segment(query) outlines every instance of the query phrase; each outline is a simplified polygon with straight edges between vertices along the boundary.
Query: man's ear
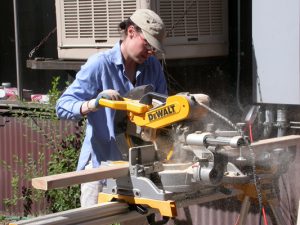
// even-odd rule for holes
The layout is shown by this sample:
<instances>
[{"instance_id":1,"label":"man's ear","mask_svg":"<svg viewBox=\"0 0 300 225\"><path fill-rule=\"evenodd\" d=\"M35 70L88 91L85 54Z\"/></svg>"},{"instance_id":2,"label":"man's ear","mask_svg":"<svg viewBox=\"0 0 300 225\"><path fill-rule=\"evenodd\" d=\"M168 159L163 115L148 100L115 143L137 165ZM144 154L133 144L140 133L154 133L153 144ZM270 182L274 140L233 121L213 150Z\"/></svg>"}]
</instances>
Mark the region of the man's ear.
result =
<instances>
[{"instance_id":1,"label":"man's ear","mask_svg":"<svg viewBox=\"0 0 300 225\"><path fill-rule=\"evenodd\" d=\"M130 38L133 38L135 30L133 25L130 25L127 30L127 33Z\"/></svg>"}]
</instances>

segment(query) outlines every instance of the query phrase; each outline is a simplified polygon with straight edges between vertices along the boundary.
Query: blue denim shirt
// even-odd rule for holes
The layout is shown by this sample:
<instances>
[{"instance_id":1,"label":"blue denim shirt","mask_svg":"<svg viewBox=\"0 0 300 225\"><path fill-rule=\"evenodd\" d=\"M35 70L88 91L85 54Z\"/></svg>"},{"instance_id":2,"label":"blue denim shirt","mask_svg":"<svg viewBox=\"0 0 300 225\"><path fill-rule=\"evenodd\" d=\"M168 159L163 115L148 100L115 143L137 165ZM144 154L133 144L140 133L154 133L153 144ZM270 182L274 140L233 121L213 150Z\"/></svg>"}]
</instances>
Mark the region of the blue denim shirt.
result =
<instances>
[{"instance_id":1,"label":"blue denim shirt","mask_svg":"<svg viewBox=\"0 0 300 225\"><path fill-rule=\"evenodd\" d=\"M120 41L111 49L104 52L92 55L77 74L75 80L66 90L58 100L56 106L57 116L62 119L67 119L76 120L81 119L80 108L83 102L95 98L102 90L111 89L117 90L122 96L135 87L125 75L125 69L120 48ZM121 154L116 144L114 128L114 120L115 110L107 108L100 108L98 111L87 114L87 122L86 133L81 150L77 170L82 170L91 158L93 167L98 167L102 161L113 160L121 160ZM167 90L165 78L159 61L154 56L150 56L144 63L139 65L136 72L136 86L148 84L152 84L158 93L167 94Z\"/></svg>"}]
</instances>

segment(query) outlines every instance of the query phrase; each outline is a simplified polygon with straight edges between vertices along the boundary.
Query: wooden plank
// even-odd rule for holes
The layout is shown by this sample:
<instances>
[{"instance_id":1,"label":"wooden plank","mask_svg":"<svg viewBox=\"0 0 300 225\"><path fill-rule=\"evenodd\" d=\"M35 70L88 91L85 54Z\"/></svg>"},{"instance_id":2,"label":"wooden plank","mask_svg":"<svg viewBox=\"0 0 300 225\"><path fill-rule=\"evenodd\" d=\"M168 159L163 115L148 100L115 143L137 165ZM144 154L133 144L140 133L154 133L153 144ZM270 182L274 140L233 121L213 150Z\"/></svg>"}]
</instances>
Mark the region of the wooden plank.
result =
<instances>
[{"instance_id":1,"label":"wooden plank","mask_svg":"<svg viewBox=\"0 0 300 225\"><path fill-rule=\"evenodd\" d=\"M52 59L38 58L36 59L31 59L26 61L26 64L27 68L35 69L39 70L39 69L43 70L47 69L48 70L70 70L79 71L81 66L85 63L85 61L71 60L62 60Z\"/></svg>"},{"instance_id":2,"label":"wooden plank","mask_svg":"<svg viewBox=\"0 0 300 225\"><path fill-rule=\"evenodd\" d=\"M242 153L244 157L248 157L250 153L249 148L253 150L255 154L259 154L260 152L271 151L275 149L285 148L289 147L296 146L295 150L299 150L296 148L299 148L300 144L300 135L290 135L286 136L271 138L261 140L254 142L249 146L243 146L241 147ZM237 148L233 148L228 146L224 146L222 150L223 154L225 154L231 157L239 157L240 153L239 149Z\"/></svg>"},{"instance_id":3,"label":"wooden plank","mask_svg":"<svg viewBox=\"0 0 300 225\"><path fill-rule=\"evenodd\" d=\"M108 178L116 178L128 175L129 167L127 162L120 164L111 164L108 166L101 166L98 168L89 169L80 171L77 171L60 174L47 176L43 177L33 178L32 181L32 186L37 189L46 190L62 187L71 186L71 185L100 180Z\"/></svg>"},{"instance_id":4,"label":"wooden plank","mask_svg":"<svg viewBox=\"0 0 300 225\"><path fill-rule=\"evenodd\" d=\"M285 148L287 147L296 146L300 144L300 135L289 135L287 136L279 137L266 139L255 142L251 144L251 148L255 151L261 151L270 150L278 148ZM247 150L248 147L244 147L241 149L246 150Z\"/></svg>"}]
</instances>

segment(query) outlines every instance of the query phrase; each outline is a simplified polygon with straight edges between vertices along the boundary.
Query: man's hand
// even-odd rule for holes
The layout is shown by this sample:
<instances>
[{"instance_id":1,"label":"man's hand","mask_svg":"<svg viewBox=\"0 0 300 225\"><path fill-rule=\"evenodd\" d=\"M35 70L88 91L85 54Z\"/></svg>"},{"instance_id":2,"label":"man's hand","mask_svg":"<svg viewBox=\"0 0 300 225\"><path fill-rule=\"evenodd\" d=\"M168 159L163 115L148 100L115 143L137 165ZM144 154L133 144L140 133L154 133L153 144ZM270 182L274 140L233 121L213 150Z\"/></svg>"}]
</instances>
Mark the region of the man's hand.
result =
<instances>
[{"instance_id":1,"label":"man's hand","mask_svg":"<svg viewBox=\"0 0 300 225\"><path fill-rule=\"evenodd\" d=\"M105 90L99 93L96 99L96 100L98 103L101 98L102 98L110 100L123 100L123 99L120 95L116 90L108 89L106 90Z\"/></svg>"},{"instance_id":2,"label":"man's hand","mask_svg":"<svg viewBox=\"0 0 300 225\"><path fill-rule=\"evenodd\" d=\"M89 112L93 112L97 111L100 107L99 102L100 99L105 98L103 99L114 100L123 100L123 99L120 95L116 90L108 89L103 91L98 94L97 98L92 99L84 103L83 104L81 107L81 114L85 115L86 114Z\"/></svg>"}]
</instances>

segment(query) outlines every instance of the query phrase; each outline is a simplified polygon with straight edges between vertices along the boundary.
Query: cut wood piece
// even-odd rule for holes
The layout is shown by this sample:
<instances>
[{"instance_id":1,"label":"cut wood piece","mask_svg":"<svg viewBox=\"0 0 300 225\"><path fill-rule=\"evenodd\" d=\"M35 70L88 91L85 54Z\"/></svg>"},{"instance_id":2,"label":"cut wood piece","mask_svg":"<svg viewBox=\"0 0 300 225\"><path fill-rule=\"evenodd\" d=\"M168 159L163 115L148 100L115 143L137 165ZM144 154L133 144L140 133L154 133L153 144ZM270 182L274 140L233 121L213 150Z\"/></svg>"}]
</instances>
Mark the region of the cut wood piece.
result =
<instances>
[{"instance_id":1,"label":"cut wood piece","mask_svg":"<svg viewBox=\"0 0 300 225\"><path fill-rule=\"evenodd\" d=\"M101 166L98 168L89 169L80 171L77 171L60 174L47 176L43 177L33 178L32 181L32 186L37 189L46 190L62 187L64 187L82 183L100 180L110 178L116 178L128 175L129 169L128 163L126 161L125 163L111 164L107 166Z\"/></svg>"}]
</instances>

